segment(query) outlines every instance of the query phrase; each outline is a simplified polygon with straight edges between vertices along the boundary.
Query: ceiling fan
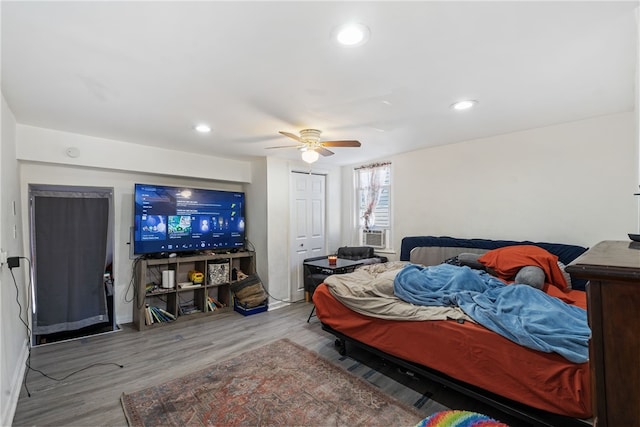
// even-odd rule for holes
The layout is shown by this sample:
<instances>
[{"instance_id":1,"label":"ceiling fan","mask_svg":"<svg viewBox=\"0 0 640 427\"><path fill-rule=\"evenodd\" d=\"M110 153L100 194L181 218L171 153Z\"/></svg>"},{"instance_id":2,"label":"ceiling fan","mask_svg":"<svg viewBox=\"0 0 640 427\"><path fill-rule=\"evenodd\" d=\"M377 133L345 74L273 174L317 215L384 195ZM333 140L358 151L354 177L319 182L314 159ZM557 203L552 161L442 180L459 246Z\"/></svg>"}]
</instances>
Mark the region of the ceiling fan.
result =
<instances>
[{"instance_id":1,"label":"ceiling fan","mask_svg":"<svg viewBox=\"0 0 640 427\"><path fill-rule=\"evenodd\" d=\"M295 145L268 147L266 149L292 148L296 148L302 151L302 159L308 163L314 163L319 157L319 155L328 156L335 154L325 147L360 147L361 143L356 140L320 141L320 137L321 131L316 129L304 129L299 132L300 136L284 131L280 131L279 133L295 140L299 142L299 145Z\"/></svg>"}]
</instances>

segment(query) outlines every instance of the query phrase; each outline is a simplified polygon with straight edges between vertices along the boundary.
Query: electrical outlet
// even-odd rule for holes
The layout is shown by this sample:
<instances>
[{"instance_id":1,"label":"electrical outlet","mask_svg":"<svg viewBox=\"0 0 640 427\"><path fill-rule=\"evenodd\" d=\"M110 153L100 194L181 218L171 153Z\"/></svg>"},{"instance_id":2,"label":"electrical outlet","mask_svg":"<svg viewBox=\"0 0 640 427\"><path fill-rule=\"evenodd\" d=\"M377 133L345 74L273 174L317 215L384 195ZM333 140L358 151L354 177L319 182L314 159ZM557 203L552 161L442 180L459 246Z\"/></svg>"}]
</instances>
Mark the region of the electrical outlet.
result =
<instances>
[{"instance_id":1,"label":"electrical outlet","mask_svg":"<svg viewBox=\"0 0 640 427\"><path fill-rule=\"evenodd\" d=\"M0 265L3 265L7 263L8 255L8 254L6 251L2 250L0 250Z\"/></svg>"}]
</instances>

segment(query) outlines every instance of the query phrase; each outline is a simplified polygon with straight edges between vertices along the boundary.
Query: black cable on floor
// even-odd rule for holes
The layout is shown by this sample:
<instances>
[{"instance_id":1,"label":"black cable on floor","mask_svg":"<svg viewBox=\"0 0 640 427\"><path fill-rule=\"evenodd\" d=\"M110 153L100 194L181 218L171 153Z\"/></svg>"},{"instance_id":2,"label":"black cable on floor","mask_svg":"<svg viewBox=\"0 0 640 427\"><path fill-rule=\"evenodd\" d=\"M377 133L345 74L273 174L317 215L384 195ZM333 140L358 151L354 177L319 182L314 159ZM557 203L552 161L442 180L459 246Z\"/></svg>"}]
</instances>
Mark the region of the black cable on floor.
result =
<instances>
[{"instance_id":1,"label":"black cable on floor","mask_svg":"<svg viewBox=\"0 0 640 427\"><path fill-rule=\"evenodd\" d=\"M27 338L28 354L26 362L27 371L26 372L23 381L23 385L28 396L28 397L32 397L27 385L27 380L29 371L33 371L39 373L45 377L58 382L66 379L75 374L91 368L95 366L108 365L114 365L124 369L124 366L113 362L97 362L72 372L61 378L56 378L49 375L42 371L31 366L31 352L32 348L31 339L32 332L27 322L22 317L22 306L19 300L19 289L12 267L10 271L16 291L16 302L19 308L19 318L25 327L27 332ZM18 258L27 260L29 267L29 272L31 273L32 267L31 261L25 257L18 257ZM28 275L30 276L29 284L29 291L31 288L31 274ZM27 315L28 313L29 304L27 304ZM30 291L28 296L30 298Z\"/></svg>"}]
</instances>

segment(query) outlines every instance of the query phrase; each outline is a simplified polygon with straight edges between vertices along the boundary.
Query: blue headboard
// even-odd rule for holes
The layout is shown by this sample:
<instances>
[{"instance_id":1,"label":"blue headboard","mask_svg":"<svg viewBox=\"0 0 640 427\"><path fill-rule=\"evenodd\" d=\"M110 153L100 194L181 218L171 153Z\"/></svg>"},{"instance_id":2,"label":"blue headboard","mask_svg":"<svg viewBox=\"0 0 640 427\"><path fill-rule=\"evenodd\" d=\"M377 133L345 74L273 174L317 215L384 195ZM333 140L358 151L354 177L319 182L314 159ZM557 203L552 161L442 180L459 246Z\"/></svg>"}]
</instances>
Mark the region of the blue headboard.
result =
<instances>
[{"instance_id":1,"label":"blue headboard","mask_svg":"<svg viewBox=\"0 0 640 427\"><path fill-rule=\"evenodd\" d=\"M567 265L587 250L588 248L575 245L541 242L517 241L478 239L464 239L445 236L438 237L434 236L411 236L402 238L400 260L409 262L411 250L416 247L449 247L474 248L491 250L506 246L519 245L533 245L538 246L557 256L562 263ZM586 281L572 278L572 285L573 289L585 290Z\"/></svg>"}]
</instances>

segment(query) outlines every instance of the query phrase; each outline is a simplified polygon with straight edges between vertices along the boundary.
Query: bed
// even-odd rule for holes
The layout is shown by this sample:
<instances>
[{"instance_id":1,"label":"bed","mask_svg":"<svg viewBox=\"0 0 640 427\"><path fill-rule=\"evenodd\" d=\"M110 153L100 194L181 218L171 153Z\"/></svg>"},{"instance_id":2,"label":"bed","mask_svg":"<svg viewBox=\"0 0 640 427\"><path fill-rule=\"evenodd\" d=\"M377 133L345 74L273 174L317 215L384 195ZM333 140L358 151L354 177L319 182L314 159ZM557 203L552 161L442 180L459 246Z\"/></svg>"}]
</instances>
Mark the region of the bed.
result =
<instances>
[{"instance_id":1,"label":"bed","mask_svg":"<svg viewBox=\"0 0 640 427\"><path fill-rule=\"evenodd\" d=\"M587 250L575 245L426 236L403 238L400 261L364 267L351 274L334 276L316 289L313 298L317 315L324 329L337 337L336 344L341 352L346 351L346 342L363 347L425 377L430 378L537 425L587 425L592 414L590 375L587 350L583 348L587 340L585 282L566 277L568 289L557 290L553 285L544 290L546 300L562 298L561 308L584 314L584 328L580 319L581 357L555 350L550 352L523 346L475 321L458 307L436 307L422 320L423 308L410 303L403 304L399 314L389 308L398 305L387 294L389 285L397 288L400 275L411 267L421 271L423 266L435 266L431 270L458 272L451 262L461 254L475 253L485 259L507 247L512 250L528 247L541 248L555 260L560 269ZM526 295L542 293L525 285L501 286L510 290L528 288ZM369 306L361 310L358 300L366 300ZM475 275L486 277L486 273L473 271ZM559 317L567 325L573 320Z\"/></svg>"}]
</instances>

